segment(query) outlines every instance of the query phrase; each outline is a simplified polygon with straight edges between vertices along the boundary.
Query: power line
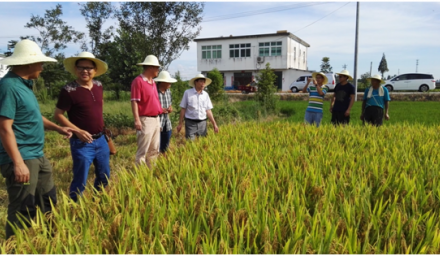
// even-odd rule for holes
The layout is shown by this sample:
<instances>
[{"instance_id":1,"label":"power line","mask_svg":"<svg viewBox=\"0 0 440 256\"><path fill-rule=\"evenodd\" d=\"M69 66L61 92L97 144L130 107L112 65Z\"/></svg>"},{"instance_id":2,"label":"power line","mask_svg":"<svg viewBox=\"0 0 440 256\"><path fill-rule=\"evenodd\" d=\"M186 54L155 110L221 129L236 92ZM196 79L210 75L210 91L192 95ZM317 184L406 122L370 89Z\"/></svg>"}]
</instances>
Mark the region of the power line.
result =
<instances>
[{"instance_id":1,"label":"power line","mask_svg":"<svg viewBox=\"0 0 440 256\"><path fill-rule=\"evenodd\" d=\"M295 7L286 8L286 6L276 7L259 10L255 11L251 11L239 13L229 14L230 15L215 16L202 21L203 22L209 22L221 20L225 20L239 18L258 15L267 13L283 11L287 10L303 8L312 6L316 5L327 4L330 2L323 2L319 3L313 3L301 6L297 6L295 3Z\"/></svg>"},{"instance_id":2,"label":"power line","mask_svg":"<svg viewBox=\"0 0 440 256\"><path fill-rule=\"evenodd\" d=\"M348 2L346 3L340 7L330 13L323 17L317 20L302 28L293 32L294 33L295 33L314 24L315 23L323 19L337 11L348 4L352 2Z\"/></svg>"}]
</instances>

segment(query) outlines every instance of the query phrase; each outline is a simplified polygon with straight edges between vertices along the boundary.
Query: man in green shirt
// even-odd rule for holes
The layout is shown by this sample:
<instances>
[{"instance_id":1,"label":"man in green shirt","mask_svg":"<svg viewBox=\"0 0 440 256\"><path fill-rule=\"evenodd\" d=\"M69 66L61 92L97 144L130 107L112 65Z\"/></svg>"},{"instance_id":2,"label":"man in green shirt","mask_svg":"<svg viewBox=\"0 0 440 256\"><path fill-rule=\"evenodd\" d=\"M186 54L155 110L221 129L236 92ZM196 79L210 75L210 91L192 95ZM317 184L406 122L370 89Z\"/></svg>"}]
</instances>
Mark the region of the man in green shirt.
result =
<instances>
[{"instance_id":1,"label":"man in green shirt","mask_svg":"<svg viewBox=\"0 0 440 256\"><path fill-rule=\"evenodd\" d=\"M53 130L70 138L72 134L72 129L58 126L41 115L37 100L32 90L33 79L37 79L42 70L44 62L56 62L56 60L45 56L35 42L25 39L16 44L14 52L10 57L0 60L0 64L8 65L12 69L0 81L0 171L5 179L9 198L8 212L6 228L6 239L15 234L12 226L22 227L19 216L29 225L29 220L36 215L36 205L44 213L51 211L51 202L56 205L56 191L52 175L52 167L43 153L44 143L44 129Z\"/></svg>"}]
</instances>

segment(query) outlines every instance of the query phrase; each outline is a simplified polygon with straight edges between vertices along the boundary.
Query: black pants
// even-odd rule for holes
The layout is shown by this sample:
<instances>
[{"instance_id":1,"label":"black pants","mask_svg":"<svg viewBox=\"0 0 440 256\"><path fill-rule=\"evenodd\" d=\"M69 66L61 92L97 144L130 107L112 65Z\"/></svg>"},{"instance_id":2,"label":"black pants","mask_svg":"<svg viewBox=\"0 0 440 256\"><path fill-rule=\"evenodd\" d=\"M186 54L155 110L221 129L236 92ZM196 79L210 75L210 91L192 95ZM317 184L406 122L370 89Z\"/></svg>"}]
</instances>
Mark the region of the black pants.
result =
<instances>
[{"instance_id":1,"label":"black pants","mask_svg":"<svg viewBox=\"0 0 440 256\"><path fill-rule=\"evenodd\" d=\"M376 106L369 106L368 108L367 106L364 112L364 124L366 122L373 125L380 126L383 124L384 110L383 108Z\"/></svg>"},{"instance_id":2,"label":"black pants","mask_svg":"<svg viewBox=\"0 0 440 256\"><path fill-rule=\"evenodd\" d=\"M331 120L332 124L336 125L343 124L349 124L350 118L350 116L345 116L345 110L344 112L338 111L332 111L332 118Z\"/></svg>"}]
</instances>

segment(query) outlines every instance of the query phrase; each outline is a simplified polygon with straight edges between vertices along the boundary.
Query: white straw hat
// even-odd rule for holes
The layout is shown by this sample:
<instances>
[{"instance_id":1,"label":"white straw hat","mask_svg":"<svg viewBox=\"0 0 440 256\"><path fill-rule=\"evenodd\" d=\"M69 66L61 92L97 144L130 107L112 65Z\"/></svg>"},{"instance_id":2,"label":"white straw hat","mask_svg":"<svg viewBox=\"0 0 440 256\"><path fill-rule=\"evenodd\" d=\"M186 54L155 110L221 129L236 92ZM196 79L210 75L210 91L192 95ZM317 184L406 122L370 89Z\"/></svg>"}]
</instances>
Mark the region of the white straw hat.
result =
<instances>
[{"instance_id":1,"label":"white straw hat","mask_svg":"<svg viewBox=\"0 0 440 256\"><path fill-rule=\"evenodd\" d=\"M95 56L91 53L87 52L83 52L74 57L70 57L65 59L63 63L64 63L65 70L72 74L76 77L76 69L75 64L77 60L81 59L85 59L90 60L94 62L96 66L96 77L101 75L105 73L108 69L108 67L107 63L99 59L95 58Z\"/></svg>"},{"instance_id":2,"label":"white straw hat","mask_svg":"<svg viewBox=\"0 0 440 256\"><path fill-rule=\"evenodd\" d=\"M328 83L328 79L326 75L322 72L316 72L312 73L313 80L314 78L315 80L317 75L321 75L324 79L323 83L322 84L322 85L326 85Z\"/></svg>"},{"instance_id":3,"label":"white straw hat","mask_svg":"<svg viewBox=\"0 0 440 256\"><path fill-rule=\"evenodd\" d=\"M194 81L198 79L205 79L205 86L209 86L207 85L211 84L212 80L211 79L206 77L202 74L198 74L196 77L192 78L189 82L189 86L194 87Z\"/></svg>"},{"instance_id":4,"label":"white straw hat","mask_svg":"<svg viewBox=\"0 0 440 256\"><path fill-rule=\"evenodd\" d=\"M35 42L28 39L24 39L16 44L14 50L13 54L9 57L0 60L1 64L12 66L17 65L23 65L36 63L43 62L57 62L57 60L53 58L48 57L43 54L39 46Z\"/></svg>"},{"instance_id":5,"label":"white straw hat","mask_svg":"<svg viewBox=\"0 0 440 256\"><path fill-rule=\"evenodd\" d=\"M384 84L385 82L381 77L381 76L377 74L372 76L371 77L366 79L367 81L371 83L371 79L375 79L380 81L380 84Z\"/></svg>"},{"instance_id":6,"label":"white straw hat","mask_svg":"<svg viewBox=\"0 0 440 256\"><path fill-rule=\"evenodd\" d=\"M339 73L335 73L338 75L342 75L350 77L349 78L349 80L353 80L352 76L350 76L348 70L343 70Z\"/></svg>"},{"instance_id":7,"label":"white straw hat","mask_svg":"<svg viewBox=\"0 0 440 256\"><path fill-rule=\"evenodd\" d=\"M161 67L161 65L160 65L158 60L156 56L152 55L148 55L142 63L137 63L136 65L144 66L148 65L149 66L156 66Z\"/></svg>"},{"instance_id":8,"label":"white straw hat","mask_svg":"<svg viewBox=\"0 0 440 256\"><path fill-rule=\"evenodd\" d=\"M171 77L168 71L161 71L158 76L154 80L157 82L174 83L178 81L177 80Z\"/></svg>"}]
</instances>

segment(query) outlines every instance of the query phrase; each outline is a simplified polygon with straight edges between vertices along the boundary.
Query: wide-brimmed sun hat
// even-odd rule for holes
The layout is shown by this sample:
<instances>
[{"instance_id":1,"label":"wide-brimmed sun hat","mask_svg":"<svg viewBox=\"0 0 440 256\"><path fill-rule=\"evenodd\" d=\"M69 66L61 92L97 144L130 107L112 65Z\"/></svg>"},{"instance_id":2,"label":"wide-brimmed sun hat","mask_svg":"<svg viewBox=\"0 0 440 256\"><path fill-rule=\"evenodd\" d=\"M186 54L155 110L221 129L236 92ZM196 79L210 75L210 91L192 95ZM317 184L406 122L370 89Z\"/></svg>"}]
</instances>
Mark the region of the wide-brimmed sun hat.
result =
<instances>
[{"instance_id":1,"label":"wide-brimmed sun hat","mask_svg":"<svg viewBox=\"0 0 440 256\"><path fill-rule=\"evenodd\" d=\"M381 77L381 76L377 74L372 76L371 77L366 79L367 81L371 83L371 79L375 79L380 81L380 84L384 84L385 82Z\"/></svg>"},{"instance_id":2,"label":"wide-brimmed sun hat","mask_svg":"<svg viewBox=\"0 0 440 256\"><path fill-rule=\"evenodd\" d=\"M86 59L94 62L96 66L96 72L95 77L99 76L103 74L108 70L108 66L107 63L99 59L95 58L95 56L91 53L87 52L83 52L74 57L70 57L65 59L63 63L66 71L67 71L75 76L76 76L76 68L75 64L77 60L84 59Z\"/></svg>"},{"instance_id":3,"label":"wide-brimmed sun hat","mask_svg":"<svg viewBox=\"0 0 440 256\"><path fill-rule=\"evenodd\" d=\"M161 67L161 65L160 65L157 57L153 55L148 55L142 63L138 63L135 65L146 66L156 66Z\"/></svg>"},{"instance_id":4,"label":"wide-brimmed sun hat","mask_svg":"<svg viewBox=\"0 0 440 256\"><path fill-rule=\"evenodd\" d=\"M316 80L316 76L319 75L321 75L324 79L323 83L322 84L322 85L326 85L328 83L328 79L326 75L322 72L316 72L312 73L312 78Z\"/></svg>"},{"instance_id":5,"label":"wide-brimmed sun hat","mask_svg":"<svg viewBox=\"0 0 440 256\"><path fill-rule=\"evenodd\" d=\"M48 57L43 54L39 46L33 41L28 39L24 39L15 45L13 54L9 57L7 57L1 60L0 61L1 64L12 66L17 65L23 65L44 62L57 62L57 60L53 58Z\"/></svg>"},{"instance_id":6,"label":"wide-brimmed sun hat","mask_svg":"<svg viewBox=\"0 0 440 256\"><path fill-rule=\"evenodd\" d=\"M334 73L338 75L343 75L349 77L349 80L353 80L352 76L350 76L348 70L343 70L339 73Z\"/></svg>"},{"instance_id":7,"label":"wide-brimmed sun hat","mask_svg":"<svg viewBox=\"0 0 440 256\"><path fill-rule=\"evenodd\" d=\"M161 71L158 76L158 77L155 78L154 81L157 82L174 83L178 81L177 80L171 77L168 71Z\"/></svg>"},{"instance_id":8,"label":"wide-brimmed sun hat","mask_svg":"<svg viewBox=\"0 0 440 256\"><path fill-rule=\"evenodd\" d=\"M198 79L205 79L205 86L209 86L207 85L211 84L212 80L211 79L206 77L202 74L198 74L196 77L192 78L189 82L189 86L194 87L194 81Z\"/></svg>"}]
</instances>

